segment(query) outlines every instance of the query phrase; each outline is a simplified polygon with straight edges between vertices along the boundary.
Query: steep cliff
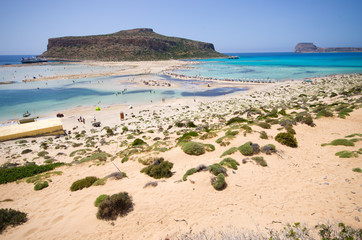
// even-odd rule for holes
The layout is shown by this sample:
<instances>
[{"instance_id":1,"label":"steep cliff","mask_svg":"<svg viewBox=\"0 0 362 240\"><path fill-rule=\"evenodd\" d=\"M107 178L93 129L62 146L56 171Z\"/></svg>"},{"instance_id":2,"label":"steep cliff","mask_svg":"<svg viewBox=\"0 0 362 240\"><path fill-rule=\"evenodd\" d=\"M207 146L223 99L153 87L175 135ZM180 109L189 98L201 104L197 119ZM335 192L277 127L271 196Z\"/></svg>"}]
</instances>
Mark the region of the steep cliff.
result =
<instances>
[{"instance_id":1,"label":"steep cliff","mask_svg":"<svg viewBox=\"0 0 362 240\"><path fill-rule=\"evenodd\" d=\"M294 52L297 53L318 53L337 52L362 52L362 48L346 47L328 48L322 48L318 47L312 43L298 43L295 48Z\"/></svg>"},{"instance_id":2,"label":"steep cliff","mask_svg":"<svg viewBox=\"0 0 362 240\"><path fill-rule=\"evenodd\" d=\"M225 57L226 56L215 51L213 44L196 41L180 38L164 36L156 33L151 29L144 28L120 31L112 34L103 35L87 36L70 37L52 38L48 40L47 51L42 54L45 57L52 59L88 60L123 61L161 60L172 59L203 58Z\"/></svg>"}]
</instances>

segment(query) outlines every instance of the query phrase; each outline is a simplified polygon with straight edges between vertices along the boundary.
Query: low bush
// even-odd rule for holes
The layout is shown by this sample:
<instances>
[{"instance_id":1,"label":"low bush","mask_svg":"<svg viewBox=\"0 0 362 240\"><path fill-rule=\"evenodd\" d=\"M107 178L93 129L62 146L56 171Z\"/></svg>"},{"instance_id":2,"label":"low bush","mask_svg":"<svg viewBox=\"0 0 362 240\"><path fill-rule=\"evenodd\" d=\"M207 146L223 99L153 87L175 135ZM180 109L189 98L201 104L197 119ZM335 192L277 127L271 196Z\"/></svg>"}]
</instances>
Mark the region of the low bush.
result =
<instances>
[{"instance_id":1,"label":"low bush","mask_svg":"<svg viewBox=\"0 0 362 240\"><path fill-rule=\"evenodd\" d=\"M225 189L226 187L225 177L223 173L221 173L217 175L216 179L214 178L213 177L212 184L213 188L219 191Z\"/></svg>"},{"instance_id":2,"label":"low bush","mask_svg":"<svg viewBox=\"0 0 362 240\"><path fill-rule=\"evenodd\" d=\"M220 174L221 173L225 174L226 176L226 169L219 164L220 163L216 163L211 165L208 167L208 169L212 174L216 176Z\"/></svg>"},{"instance_id":3,"label":"low bush","mask_svg":"<svg viewBox=\"0 0 362 240\"><path fill-rule=\"evenodd\" d=\"M131 145L133 146L131 147L139 147L143 145L147 145L147 143L141 139L138 138L134 140Z\"/></svg>"},{"instance_id":4,"label":"low bush","mask_svg":"<svg viewBox=\"0 0 362 240\"><path fill-rule=\"evenodd\" d=\"M245 156L249 156L253 155L253 151L252 142L248 142L244 144L240 146L239 146L238 150Z\"/></svg>"},{"instance_id":5,"label":"low bush","mask_svg":"<svg viewBox=\"0 0 362 240\"><path fill-rule=\"evenodd\" d=\"M360 168L353 168L352 171L360 173L362 173L362 169Z\"/></svg>"},{"instance_id":6,"label":"low bush","mask_svg":"<svg viewBox=\"0 0 362 240\"><path fill-rule=\"evenodd\" d=\"M152 165L146 167L141 170L141 173L144 173L156 179L164 178L168 178L172 176L172 174L171 170L173 166L173 163L166 161L165 162L163 158L160 158L159 161L156 162Z\"/></svg>"},{"instance_id":7,"label":"low bush","mask_svg":"<svg viewBox=\"0 0 362 240\"><path fill-rule=\"evenodd\" d=\"M297 134L296 133L296 132L293 128L293 127L289 125L285 127L285 128L288 134L289 133L293 135Z\"/></svg>"},{"instance_id":8,"label":"low bush","mask_svg":"<svg viewBox=\"0 0 362 240\"><path fill-rule=\"evenodd\" d=\"M93 186L98 186L105 185L108 178L109 177L105 177L100 179L99 179L95 181L92 185Z\"/></svg>"},{"instance_id":9,"label":"low bush","mask_svg":"<svg viewBox=\"0 0 362 240\"><path fill-rule=\"evenodd\" d=\"M187 127L192 128L198 127L191 121L190 121L188 122L187 123Z\"/></svg>"},{"instance_id":10,"label":"low bush","mask_svg":"<svg viewBox=\"0 0 362 240\"><path fill-rule=\"evenodd\" d=\"M13 227L21 224L26 222L27 220L27 214L10 208L11 209L2 209L4 208L0 209L0 233L2 233L8 226L12 226Z\"/></svg>"},{"instance_id":11,"label":"low bush","mask_svg":"<svg viewBox=\"0 0 362 240\"><path fill-rule=\"evenodd\" d=\"M225 135L232 136L236 136L239 132L240 131L234 130L234 131L231 129L227 130L225 133Z\"/></svg>"},{"instance_id":12,"label":"low bush","mask_svg":"<svg viewBox=\"0 0 362 240\"><path fill-rule=\"evenodd\" d=\"M37 191L41 190L48 187L49 186L48 181L40 181L42 182L37 182L34 187L34 190Z\"/></svg>"},{"instance_id":13,"label":"low bush","mask_svg":"<svg viewBox=\"0 0 362 240\"><path fill-rule=\"evenodd\" d=\"M25 166L17 167L13 167L4 169L0 169L0 184L5 184L9 182L13 182L17 180L32 176L48 171L53 170L57 167L64 165L64 163L54 163L50 164L42 165L39 166L34 163L32 163Z\"/></svg>"},{"instance_id":14,"label":"low bush","mask_svg":"<svg viewBox=\"0 0 362 240\"><path fill-rule=\"evenodd\" d=\"M220 165L227 166L229 168L233 168L231 169L237 170L239 165L240 165L236 160L230 157L223 159L220 163Z\"/></svg>"},{"instance_id":15,"label":"low bush","mask_svg":"<svg viewBox=\"0 0 362 240\"><path fill-rule=\"evenodd\" d=\"M187 181L187 177L197 172L195 168L190 168L192 169L187 170L185 174L183 176L183 181Z\"/></svg>"},{"instance_id":16,"label":"low bush","mask_svg":"<svg viewBox=\"0 0 362 240\"><path fill-rule=\"evenodd\" d=\"M101 194L103 195L98 196L95 201L94 204L95 207L98 207L100 204L101 203L109 196L105 194Z\"/></svg>"},{"instance_id":17,"label":"low bush","mask_svg":"<svg viewBox=\"0 0 362 240\"><path fill-rule=\"evenodd\" d=\"M204 144L205 150L209 152L211 152L215 150L215 146L211 144Z\"/></svg>"},{"instance_id":18,"label":"low bush","mask_svg":"<svg viewBox=\"0 0 362 240\"><path fill-rule=\"evenodd\" d=\"M268 123L264 122L261 122L256 125L264 129L270 129L271 127L272 126Z\"/></svg>"},{"instance_id":19,"label":"low bush","mask_svg":"<svg viewBox=\"0 0 362 240\"><path fill-rule=\"evenodd\" d=\"M335 146L340 146L338 145L345 146L355 146L355 143L354 145L353 141L346 139L336 139L331 142L329 143L322 144L322 146L330 145Z\"/></svg>"},{"instance_id":20,"label":"low bush","mask_svg":"<svg viewBox=\"0 0 362 240\"><path fill-rule=\"evenodd\" d=\"M312 116L309 113L305 112L300 112L302 113L298 113L295 118L296 121L310 126L313 127L316 125L314 124Z\"/></svg>"},{"instance_id":21,"label":"low bush","mask_svg":"<svg viewBox=\"0 0 362 240\"><path fill-rule=\"evenodd\" d=\"M32 150L30 149L26 149L22 151L21 154L26 154L32 152Z\"/></svg>"},{"instance_id":22,"label":"low bush","mask_svg":"<svg viewBox=\"0 0 362 240\"><path fill-rule=\"evenodd\" d=\"M194 137L198 136L198 133L191 131L192 132L185 133L178 139L178 143L188 142L191 141L192 137Z\"/></svg>"},{"instance_id":23,"label":"low bush","mask_svg":"<svg viewBox=\"0 0 362 240\"><path fill-rule=\"evenodd\" d=\"M217 136L217 134L213 132L206 132L206 133L200 136L201 141L202 140L209 139L213 138Z\"/></svg>"},{"instance_id":24,"label":"low bush","mask_svg":"<svg viewBox=\"0 0 362 240\"><path fill-rule=\"evenodd\" d=\"M276 141L284 145L291 147L296 148L298 145L297 141L293 134L289 133L278 133L275 138Z\"/></svg>"},{"instance_id":25,"label":"low bush","mask_svg":"<svg viewBox=\"0 0 362 240\"><path fill-rule=\"evenodd\" d=\"M267 166L267 163L262 156L258 156L250 158L255 161L258 165L265 167Z\"/></svg>"},{"instance_id":26,"label":"low bush","mask_svg":"<svg viewBox=\"0 0 362 240\"><path fill-rule=\"evenodd\" d=\"M268 139L268 136L266 132L265 131L261 131L260 134L259 138L260 137L262 139Z\"/></svg>"},{"instance_id":27,"label":"low bush","mask_svg":"<svg viewBox=\"0 0 362 240\"><path fill-rule=\"evenodd\" d=\"M341 109L338 113L338 116L343 119L347 118L346 117L346 116L350 116L349 112L350 113L353 112L353 109L349 108L345 108Z\"/></svg>"},{"instance_id":28,"label":"low bush","mask_svg":"<svg viewBox=\"0 0 362 240\"><path fill-rule=\"evenodd\" d=\"M226 156L226 155L230 155L236 152L238 149L237 147L231 147L231 148L225 151L220 157L220 158Z\"/></svg>"},{"instance_id":29,"label":"low bush","mask_svg":"<svg viewBox=\"0 0 362 240\"><path fill-rule=\"evenodd\" d=\"M334 154L337 156L339 156L339 158L357 158L358 156L358 154L352 151L341 151Z\"/></svg>"},{"instance_id":30,"label":"low bush","mask_svg":"<svg viewBox=\"0 0 362 240\"><path fill-rule=\"evenodd\" d=\"M205 148L204 144L196 142L190 141L191 142L186 142L182 147L182 149L186 154L199 156L205 153Z\"/></svg>"},{"instance_id":31,"label":"low bush","mask_svg":"<svg viewBox=\"0 0 362 240\"><path fill-rule=\"evenodd\" d=\"M230 119L229 119L226 124L226 125L230 125L234 123L240 123L247 122L249 121L243 118L238 117L234 117Z\"/></svg>"},{"instance_id":32,"label":"low bush","mask_svg":"<svg viewBox=\"0 0 362 240\"><path fill-rule=\"evenodd\" d=\"M276 148L275 145L271 144L268 144L266 145L261 148L261 152L265 153L265 154L269 155L276 152Z\"/></svg>"},{"instance_id":33,"label":"low bush","mask_svg":"<svg viewBox=\"0 0 362 240\"><path fill-rule=\"evenodd\" d=\"M323 117L333 117L333 113L330 111L324 108L325 109L323 109L317 113L316 117L318 118Z\"/></svg>"},{"instance_id":34,"label":"low bush","mask_svg":"<svg viewBox=\"0 0 362 240\"><path fill-rule=\"evenodd\" d=\"M37 154L39 157L43 157L48 154L50 153L46 151L42 151Z\"/></svg>"},{"instance_id":35,"label":"low bush","mask_svg":"<svg viewBox=\"0 0 362 240\"><path fill-rule=\"evenodd\" d=\"M71 191L76 191L80 190L84 188L87 188L93 185L93 183L97 181L98 179L99 178L92 176L90 176L76 181L75 182L74 181L70 188Z\"/></svg>"},{"instance_id":36,"label":"low bush","mask_svg":"<svg viewBox=\"0 0 362 240\"><path fill-rule=\"evenodd\" d=\"M110 174L106 177L108 178L112 178L117 180L122 179L122 178L127 176L125 172L114 172Z\"/></svg>"},{"instance_id":37,"label":"low bush","mask_svg":"<svg viewBox=\"0 0 362 240\"><path fill-rule=\"evenodd\" d=\"M98 219L109 220L115 220L119 216L121 217L126 215L131 211L133 210L133 206L132 197L126 192L120 192L122 193L115 194L111 196L108 196L99 204L98 209L97 215L96 215Z\"/></svg>"}]
</instances>

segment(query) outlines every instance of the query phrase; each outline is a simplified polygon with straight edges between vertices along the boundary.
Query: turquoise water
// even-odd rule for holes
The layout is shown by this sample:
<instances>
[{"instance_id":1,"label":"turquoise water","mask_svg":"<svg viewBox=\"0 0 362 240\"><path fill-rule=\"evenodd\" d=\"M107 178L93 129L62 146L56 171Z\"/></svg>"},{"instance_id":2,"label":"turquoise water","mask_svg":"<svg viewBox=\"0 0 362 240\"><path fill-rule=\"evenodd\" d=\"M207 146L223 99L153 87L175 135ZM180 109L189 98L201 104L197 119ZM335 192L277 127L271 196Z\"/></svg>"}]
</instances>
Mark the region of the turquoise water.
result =
<instances>
[{"instance_id":1,"label":"turquoise water","mask_svg":"<svg viewBox=\"0 0 362 240\"><path fill-rule=\"evenodd\" d=\"M192 76L211 77L221 79L264 80L272 79L276 81L287 80L293 79L297 80L328 75L354 73L362 73L362 53L327 53L305 54L283 53L231 53L227 55L239 56L239 59L219 59L197 60L200 64L192 65L192 69L177 70L175 73L188 76Z\"/></svg>"},{"instance_id":2,"label":"turquoise water","mask_svg":"<svg viewBox=\"0 0 362 240\"><path fill-rule=\"evenodd\" d=\"M181 89L151 89L155 92L150 93L150 89L136 89L133 84L122 84L121 81L133 76L115 76L92 78L29 82L25 83L21 80L56 75L67 75L85 73L99 73L112 71L119 67L101 67L66 63L64 64L57 64L16 67L4 66L0 67L0 81L14 81L14 84L0 85L0 122L16 118L21 118L23 113L28 111L37 115L54 114L63 110L79 106L97 106L104 107L116 104L144 104L161 102L163 98L170 99L188 97L210 97L233 93L246 90L231 87L208 90L200 89L198 81L184 81L171 78L167 76L154 76L158 79L177 83L181 85ZM229 55L238 55L239 59L234 60L224 59L217 59L199 60L199 64L191 65L195 68L174 71L177 73L192 76L198 76L218 78L259 79L272 79L276 81L291 79L302 79L333 74L362 73L362 53L299 54L287 53L257 53L241 54L233 53ZM21 59L21 56L0 56L0 65ZM124 90L128 90L123 94L115 94Z\"/></svg>"}]
</instances>

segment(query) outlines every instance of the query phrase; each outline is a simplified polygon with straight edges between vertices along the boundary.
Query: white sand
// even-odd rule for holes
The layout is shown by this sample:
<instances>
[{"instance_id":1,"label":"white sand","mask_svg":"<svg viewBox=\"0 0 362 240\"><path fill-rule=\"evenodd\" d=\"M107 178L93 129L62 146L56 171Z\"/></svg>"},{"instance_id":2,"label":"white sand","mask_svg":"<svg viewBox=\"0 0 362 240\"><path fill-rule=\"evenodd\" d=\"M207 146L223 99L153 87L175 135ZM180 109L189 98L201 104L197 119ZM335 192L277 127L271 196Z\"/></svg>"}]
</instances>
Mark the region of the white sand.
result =
<instances>
[{"instance_id":1,"label":"white sand","mask_svg":"<svg viewBox=\"0 0 362 240\"><path fill-rule=\"evenodd\" d=\"M321 147L321 144L355 133L362 133L362 109L357 109L344 120L336 117L315 119L316 127L299 124L294 127L299 146L294 149L280 144L272 139L264 140L259 138L259 131L265 130L269 136L275 136L279 131L280 125L273 125L271 129L265 129L252 125L254 132L245 136L240 132L229 146L223 147L215 143L216 139L224 135L224 131L219 131L218 136L212 139L195 141L214 144L217 150L198 156L189 156L179 146L158 155L174 163L172 178L157 180L139 172L144 166L134 159L121 164L121 158L117 158L113 161L129 177L119 180L108 180L104 186L95 186L72 193L69 188L73 182L87 176L96 176L100 178L117 171L110 161L97 167L90 162L77 165L60 167L55 170L64 172L61 176L52 176L50 186L40 191L33 191L33 184L23 182L0 185L1 200L13 198L13 202L0 202L0 208L12 208L28 213L29 220L24 224L7 230L1 235L2 239L164 239L168 237L175 239L176 234L200 231L204 229L223 229L230 225L239 228L259 230L282 228L287 223L302 222L312 226L319 223L334 222L343 222L354 227L360 228L362 200L361 183L361 173L353 172L353 168L362 167L362 158L338 158L334 153L344 150L357 150L362 147L362 141L356 142L354 147L334 146ZM278 84L258 85L247 94L217 99L186 99L176 100L157 105L139 106L129 109L124 106L113 106L96 113L92 108L73 109L65 112L64 128L76 133L86 129L87 136L94 135L107 141L115 140L108 145L96 144L100 149L113 155L126 147L119 146L127 137L120 134L123 125L132 130L139 129L145 131L146 143L152 144L155 137L165 138L164 133L157 131L160 126L164 130L175 121L189 119L201 126L203 118L211 125L230 119L233 112L243 109L247 106L256 107L269 103L283 105L302 93L316 95L316 86L293 82ZM178 182L187 170L201 164L209 165L221 161L220 155L232 146L238 147L248 141L256 142L261 146L270 143L275 144L279 154L263 155L269 166L264 168L251 162L241 163L245 157L238 151L231 156L241 164L238 170L228 169L227 188L222 191L216 191L210 183L211 173L201 172L188 177L187 182ZM96 219L97 208L92 204L100 194L114 194L127 191L133 198L134 210L126 216L111 222ZM42 150L38 145L49 137L36 138L37 144L29 144L33 138L27 139L26 147L12 141L0 143L0 164L7 161L22 163L25 156L29 162ZM117 135L109 138L105 137L105 131L90 134L91 122L94 114L104 127L118 125ZM74 159L68 156L72 151L86 147L55 149L54 144L47 151L59 161L70 162ZM32 148L33 152L15 159L10 158L14 154L19 153L26 148ZM172 127L169 141L171 146L175 146L177 127ZM332 91L338 87L338 78L334 83L319 86L331 86L326 91ZM148 181L158 181L158 187L143 188ZM119 120L119 111L123 111L127 114L125 122ZM81 115L86 118L86 124L79 123L77 119ZM53 142L60 144L67 142L62 138ZM40 158L33 161L40 163L45 160ZM56 155L62 151L66 156ZM152 128L154 133L146 132ZM72 137L71 142L78 142Z\"/></svg>"}]
</instances>

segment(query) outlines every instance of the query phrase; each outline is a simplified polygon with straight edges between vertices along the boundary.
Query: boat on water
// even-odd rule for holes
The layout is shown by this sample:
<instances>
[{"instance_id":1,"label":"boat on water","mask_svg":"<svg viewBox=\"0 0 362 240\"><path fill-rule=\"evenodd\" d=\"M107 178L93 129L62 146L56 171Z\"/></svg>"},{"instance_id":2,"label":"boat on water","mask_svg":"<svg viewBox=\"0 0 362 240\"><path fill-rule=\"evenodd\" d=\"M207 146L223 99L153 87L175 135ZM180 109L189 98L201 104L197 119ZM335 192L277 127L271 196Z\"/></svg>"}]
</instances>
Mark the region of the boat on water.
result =
<instances>
[{"instance_id":1,"label":"boat on water","mask_svg":"<svg viewBox=\"0 0 362 240\"><path fill-rule=\"evenodd\" d=\"M30 114L27 110L27 112L23 114L23 117L28 117L32 114L31 113Z\"/></svg>"},{"instance_id":2,"label":"boat on water","mask_svg":"<svg viewBox=\"0 0 362 240\"><path fill-rule=\"evenodd\" d=\"M239 57L237 56L232 56L228 57L228 59L239 59Z\"/></svg>"},{"instance_id":3,"label":"boat on water","mask_svg":"<svg viewBox=\"0 0 362 240\"><path fill-rule=\"evenodd\" d=\"M31 58L22 58L21 62L24 64L25 63L38 63L43 62L47 62L49 61L45 58L35 57L37 58L33 57Z\"/></svg>"}]
</instances>

